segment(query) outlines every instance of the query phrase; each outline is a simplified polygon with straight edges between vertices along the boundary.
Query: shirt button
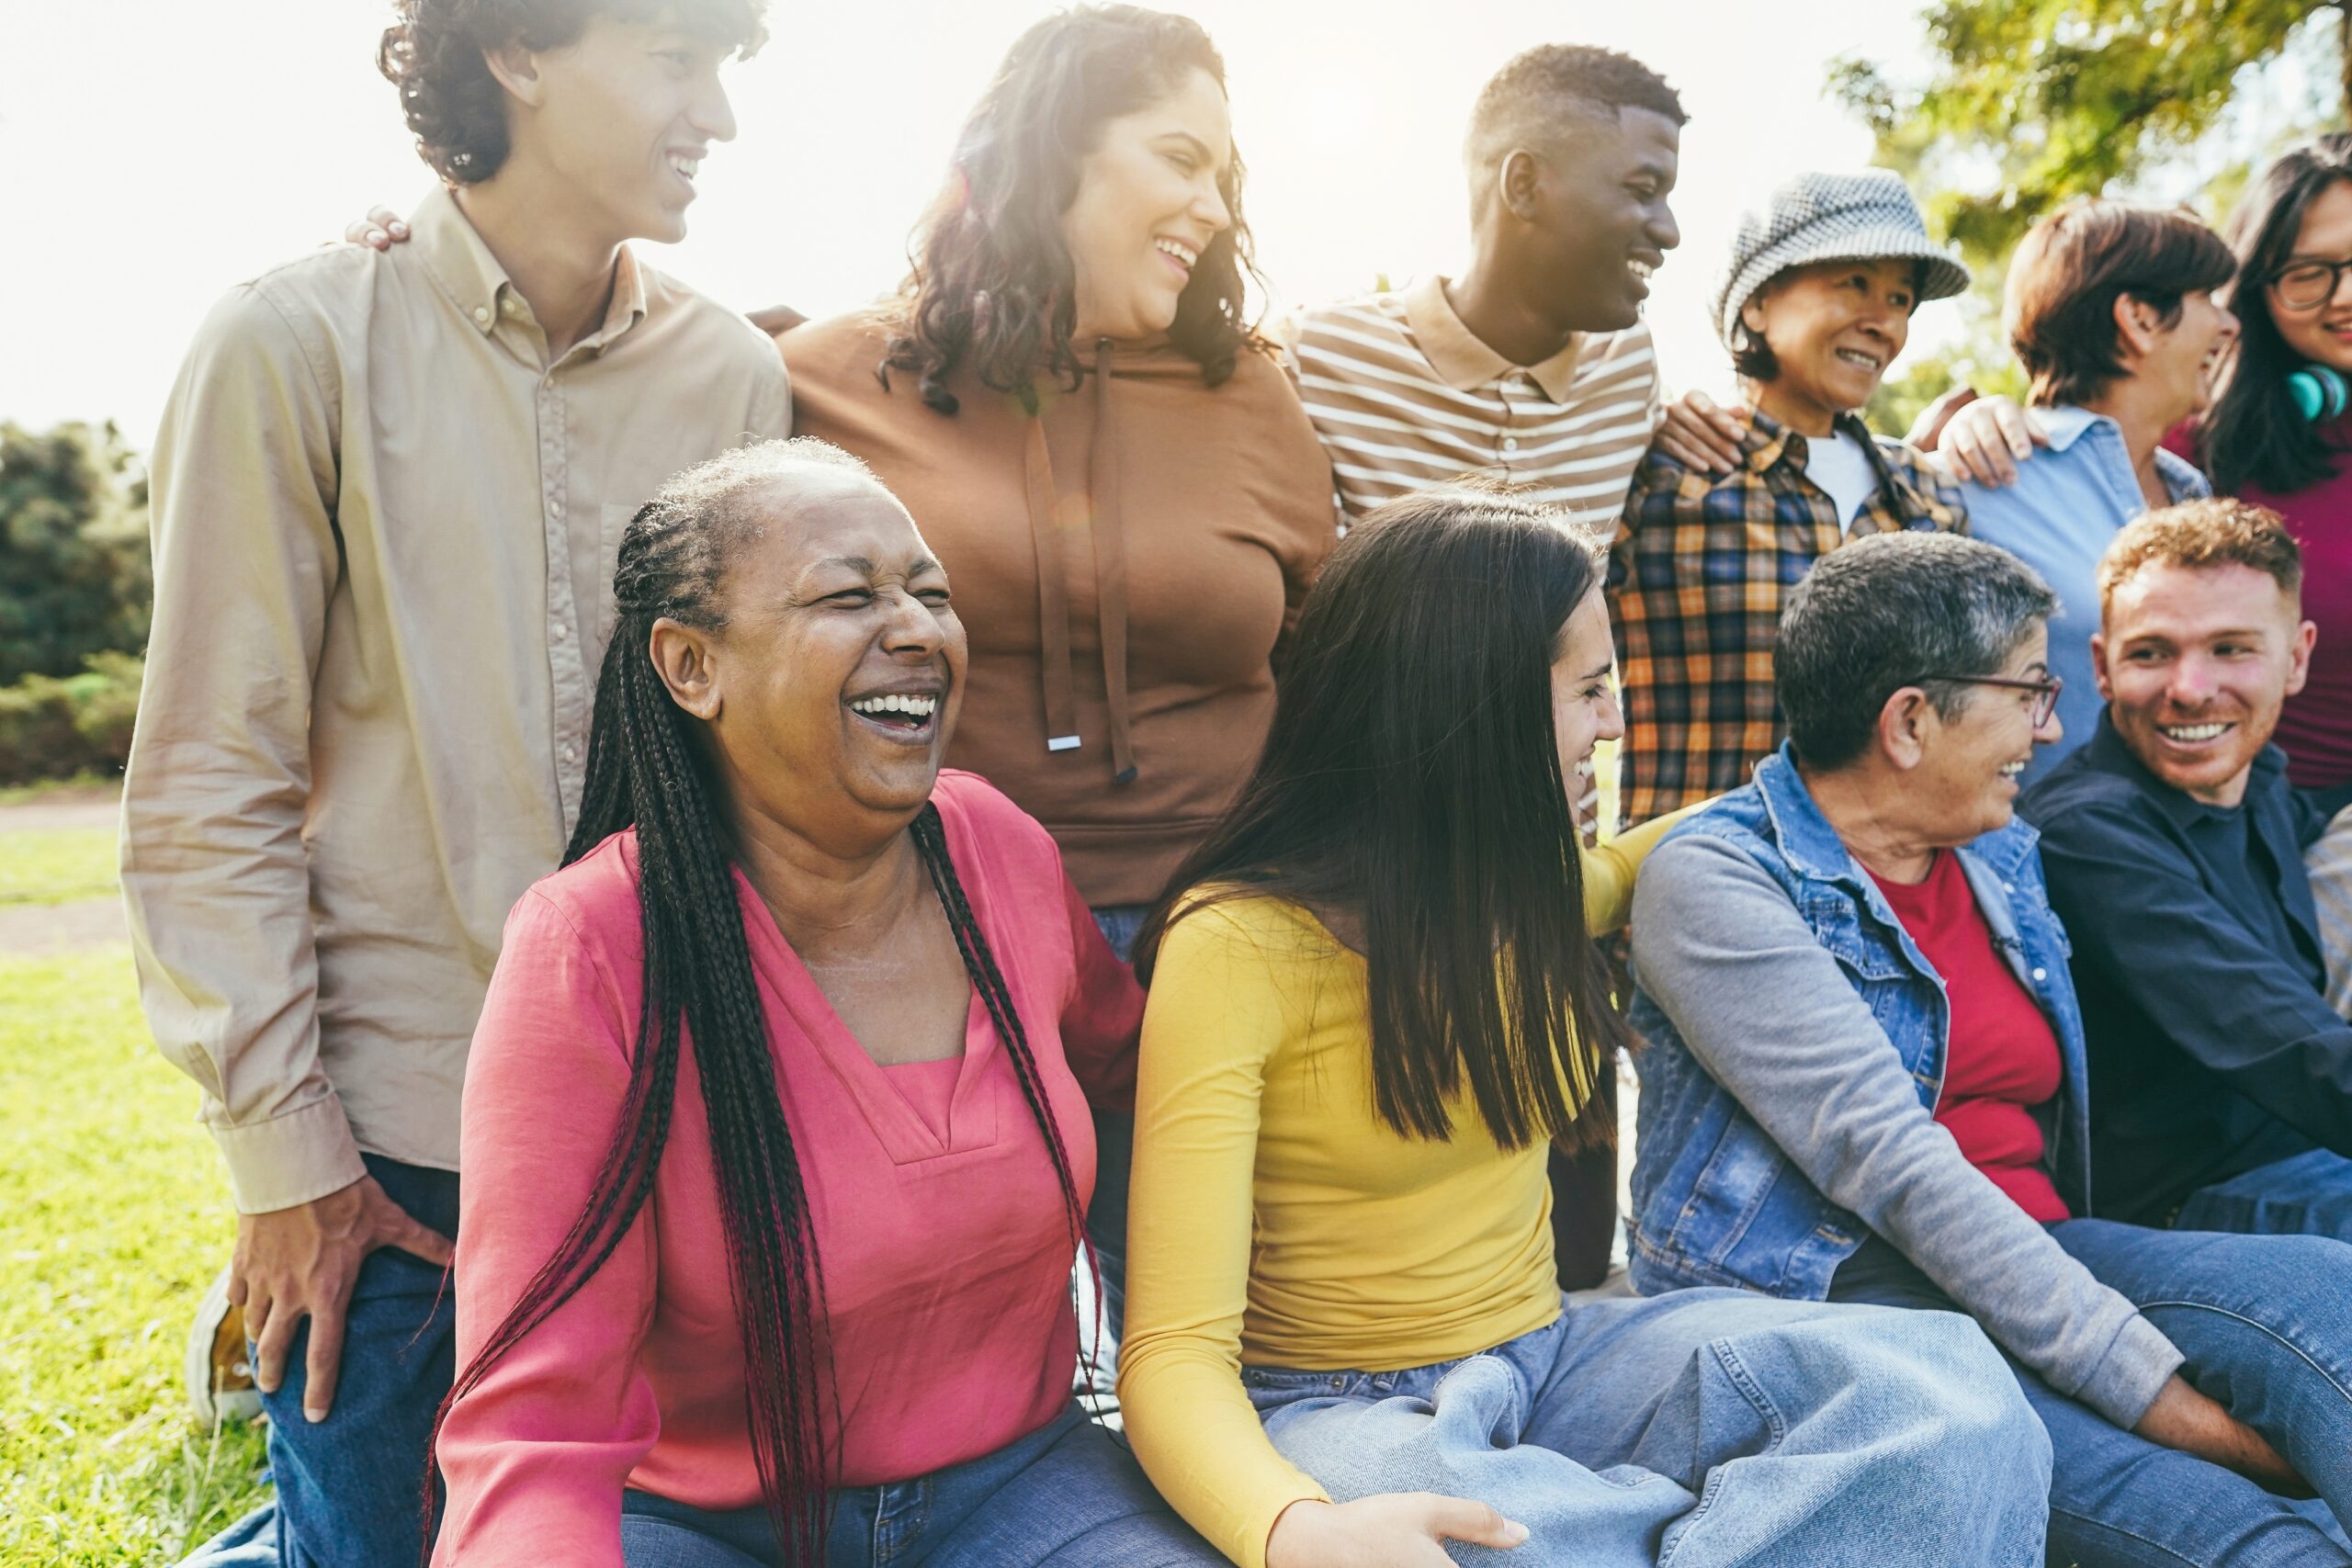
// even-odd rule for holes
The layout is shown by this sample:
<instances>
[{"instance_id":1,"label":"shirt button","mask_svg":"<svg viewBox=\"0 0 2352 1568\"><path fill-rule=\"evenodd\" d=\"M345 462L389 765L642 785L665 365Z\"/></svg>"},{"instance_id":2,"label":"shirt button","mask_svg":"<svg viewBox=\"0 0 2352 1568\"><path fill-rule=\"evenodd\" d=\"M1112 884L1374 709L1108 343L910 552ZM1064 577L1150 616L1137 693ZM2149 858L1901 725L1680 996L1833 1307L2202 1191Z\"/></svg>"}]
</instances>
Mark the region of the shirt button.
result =
<instances>
[{"instance_id":1,"label":"shirt button","mask_svg":"<svg viewBox=\"0 0 2352 1568\"><path fill-rule=\"evenodd\" d=\"M571 743L567 743L561 748L560 756L562 761L567 764L571 764L576 760L577 752L577 748Z\"/></svg>"},{"instance_id":2,"label":"shirt button","mask_svg":"<svg viewBox=\"0 0 2352 1568\"><path fill-rule=\"evenodd\" d=\"M2047 981L2047 970L2041 967L2035 967L2031 972L2032 978L2037 982Z\"/></svg>"},{"instance_id":3,"label":"shirt button","mask_svg":"<svg viewBox=\"0 0 2352 1568\"><path fill-rule=\"evenodd\" d=\"M516 315L520 313L521 306L519 300L510 295L502 301L502 309L506 315Z\"/></svg>"},{"instance_id":4,"label":"shirt button","mask_svg":"<svg viewBox=\"0 0 2352 1568\"><path fill-rule=\"evenodd\" d=\"M473 317L477 323L486 325L490 321L492 313L487 306L477 306L472 312Z\"/></svg>"},{"instance_id":5,"label":"shirt button","mask_svg":"<svg viewBox=\"0 0 2352 1568\"><path fill-rule=\"evenodd\" d=\"M568 627L564 623L559 622L552 626L552 635L554 639L560 642L565 640L568 636Z\"/></svg>"},{"instance_id":6,"label":"shirt button","mask_svg":"<svg viewBox=\"0 0 2352 1568\"><path fill-rule=\"evenodd\" d=\"M1515 437L1506 437L1502 440L1501 449L1506 452L1515 452L1518 446L1518 443Z\"/></svg>"}]
</instances>

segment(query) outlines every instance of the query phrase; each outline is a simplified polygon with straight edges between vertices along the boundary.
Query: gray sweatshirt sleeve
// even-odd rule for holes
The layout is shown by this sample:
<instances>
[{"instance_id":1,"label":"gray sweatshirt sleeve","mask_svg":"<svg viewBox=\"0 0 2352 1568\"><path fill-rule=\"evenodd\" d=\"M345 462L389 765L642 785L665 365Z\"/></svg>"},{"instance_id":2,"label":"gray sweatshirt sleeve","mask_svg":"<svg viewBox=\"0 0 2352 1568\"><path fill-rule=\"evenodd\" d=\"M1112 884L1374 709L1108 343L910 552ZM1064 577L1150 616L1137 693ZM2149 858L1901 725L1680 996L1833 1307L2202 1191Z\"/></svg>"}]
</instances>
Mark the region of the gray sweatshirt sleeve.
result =
<instances>
[{"instance_id":1,"label":"gray sweatshirt sleeve","mask_svg":"<svg viewBox=\"0 0 2352 1568\"><path fill-rule=\"evenodd\" d=\"M2124 1296L2099 1282L1963 1156L1929 1111L1875 1016L1772 877L1733 843L1687 831L1652 852L1636 887L1633 925L1634 975L1708 1072L1727 1089L1823 1194L1889 1241L1974 1317L1989 1336L2054 1386L2128 1429L2138 1421L2184 1357Z\"/></svg>"}]
</instances>

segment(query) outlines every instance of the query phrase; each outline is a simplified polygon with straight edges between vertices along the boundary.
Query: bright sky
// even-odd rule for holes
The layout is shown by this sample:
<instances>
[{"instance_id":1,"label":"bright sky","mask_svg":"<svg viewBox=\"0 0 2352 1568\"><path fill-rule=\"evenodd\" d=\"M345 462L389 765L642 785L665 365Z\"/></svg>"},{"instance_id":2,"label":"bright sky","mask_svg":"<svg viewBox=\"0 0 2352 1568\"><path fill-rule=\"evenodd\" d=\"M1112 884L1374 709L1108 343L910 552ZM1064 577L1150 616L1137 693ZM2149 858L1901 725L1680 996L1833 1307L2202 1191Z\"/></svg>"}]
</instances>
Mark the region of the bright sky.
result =
<instances>
[{"instance_id":1,"label":"bright sky","mask_svg":"<svg viewBox=\"0 0 2352 1568\"><path fill-rule=\"evenodd\" d=\"M0 0L0 418L37 427L63 418L114 419L142 446L150 440L186 339L226 287L327 239L376 201L409 208L429 186L372 56L390 7L362 0ZM1458 266L1467 244L1460 133L1477 87L1509 55L1537 41L1588 41L1625 50L1666 75L1690 111L1675 206L1685 240L1657 279L1648 307L1669 386L1717 388L1727 373L1703 304L1736 215L1792 172L1865 163L1870 137L1823 90L1827 60L1850 50L1908 73L1919 59L1917 0L1177 0L1209 28L1227 60L1237 141L1250 169L1247 202L1276 301L1313 301ZM783 301L820 315L885 292L903 275L907 231L937 185L961 119L1019 28L1051 7L1035 0L775 0L770 46L729 80L741 133L705 164L686 243L651 251L659 265L740 308ZM1914 349L1952 330L1952 305L1923 310Z\"/></svg>"}]
</instances>

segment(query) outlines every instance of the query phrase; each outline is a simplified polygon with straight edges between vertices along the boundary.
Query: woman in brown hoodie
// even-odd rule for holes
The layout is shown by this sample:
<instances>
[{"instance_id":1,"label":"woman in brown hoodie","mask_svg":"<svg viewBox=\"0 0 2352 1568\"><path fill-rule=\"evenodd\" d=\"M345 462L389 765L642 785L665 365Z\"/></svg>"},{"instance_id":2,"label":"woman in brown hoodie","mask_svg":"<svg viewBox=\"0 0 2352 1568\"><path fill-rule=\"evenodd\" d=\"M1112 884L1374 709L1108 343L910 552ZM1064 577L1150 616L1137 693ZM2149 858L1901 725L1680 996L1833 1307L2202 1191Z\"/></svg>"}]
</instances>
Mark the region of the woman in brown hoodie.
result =
<instances>
[{"instance_id":1,"label":"woman in brown hoodie","mask_svg":"<svg viewBox=\"0 0 2352 1568\"><path fill-rule=\"evenodd\" d=\"M796 434L820 436L861 457L907 506L945 566L973 643L973 668L951 764L982 773L1050 829L1088 903L1107 915L1153 899L1253 765L1273 707L1272 658L1336 533L1328 460L1281 367L1242 324L1242 275L1250 254L1218 53L1191 19L1117 5L1077 8L1035 24L1016 43L962 132L947 187L920 227L914 269L899 294L877 306L796 328L780 337L793 388Z\"/></svg>"},{"instance_id":2,"label":"woman in brown hoodie","mask_svg":"<svg viewBox=\"0 0 2352 1568\"><path fill-rule=\"evenodd\" d=\"M1250 244L1217 50L1192 19L1125 6L1089 6L1049 17L1021 36L964 128L946 187L919 227L911 276L881 305L783 333L797 434L819 436L861 457L908 508L947 569L972 650L962 718L947 762L984 775L1054 834L1070 874L1123 956L1145 906L1223 809L1252 766L1271 724L1279 649L1337 532L1329 466L1287 377L1241 317ZM1125 1127L1106 1125L1091 1223L1115 1330L1125 1219Z\"/></svg>"}]
</instances>

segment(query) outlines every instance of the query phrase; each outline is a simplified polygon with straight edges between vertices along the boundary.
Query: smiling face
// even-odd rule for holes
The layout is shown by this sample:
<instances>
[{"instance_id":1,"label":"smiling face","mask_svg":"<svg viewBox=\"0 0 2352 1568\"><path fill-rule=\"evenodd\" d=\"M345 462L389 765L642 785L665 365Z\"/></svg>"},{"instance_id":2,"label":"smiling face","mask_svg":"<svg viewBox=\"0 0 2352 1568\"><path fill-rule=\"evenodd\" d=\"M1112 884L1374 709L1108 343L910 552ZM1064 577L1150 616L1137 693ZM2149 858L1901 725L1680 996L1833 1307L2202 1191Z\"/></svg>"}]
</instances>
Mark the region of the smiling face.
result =
<instances>
[{"instance_id":1,"label":"smiling face","mask_svg":"<svg viewBox=\"0 0 2352 1568\"><path fill-rule=\"evenodd\" d=\"M1917 763L1902 778L1905 812L1920 826L1920 839L1938 847L1956 847L2009 824L2019 790L2018 778L2038 745L2055 743L2064 732L2054 712L2038 727L2034 720L2039 694L2007 686L1964 686L1962 701L1948 719L1928 706L1916 716ZM2004 680L2036 682L2048 677L2046 626L2036 621L2001 669L1992 673Z\"/></svg>"},{"instance_id":2,"label":"smiling face","mask_svg":"<svg viewBox=\"0 0 2352 1568\"><path fill-rule=\"evenodd\" d=\"M2274 732L2285 698L2303 688L2315 632L2301 617L2300 604L2267 572L2233 561L2198 568L2152 561L2116 584L2107 598L2102 630L2092 642L2100 686L2117 733L2140 761L2165 784L2210 805L2233 806L2242 799L2251 764Z\"/></svg>"},{"instance_id":3,"label":"smiling face","mask_svg":"<svg viewBox=\"0 0 2352 1568\"><path fill-rule=\"evenodd\" d=\"M967 663L967 637L951 605L946 575L927 549L905 510L882 487L855 473L796 474L790 501L777 493L759 533L741 545L720 586L726 626L714 633L657 624L656 662L681 705L702 720L731 806L819 832L824 824L873 817L910 818L929 797L958 712Z\"/></svg>"},{"instance_id":4,"label":"smiling face","mask_svg":"<svg viewBox=\"0 0 2352 1568\"><path fill-rule=\"evenodd\" d=\"M1136 112L1106 121L1081 163L1078 188L1059 224L1076 275L1076 339L1136 340L1166 332L1175 320L1180 298L1208 243L1233 221L1220 187L1232 161L1230 118L1224 93L1208 72L1195 69L1171 93Z\"/></svg>"},{"instance_id":5,"label":"smiling face","mask_svg":"<svg viewBox=\"0 0 2352 1568\"><path fill-rule=\"evenodd\" d=\"M1577 606L1563 627L1558 649L1551 666L1551 696L1554 730L1563 778L1567 782L1572 804L1580 791L1577 782L1599 741L1621 739L1624 733L1623 720L1611 675L1614 652L1603 592L1597 585Z\"/></svg>"},{"instance_id":6,"label":"smiling face","mask_svg":"<svg viewBox=\"0 0 2352 1568\"><path fill-rule=\"evenodd\" d=\"M1756 387L1757 405L1781 423L1810 434L1826 434L1834 415L1861 407L1876 391L1888 367L1906 344L1909 322L1917 302L1917 263L1905 257L1822 262L1791 269L1770 280L1741 310L1742 323L1769 347L1779 367L1774 379Z\"/></svg>"},{"instance_id":7,"label":"smiling face","mask_svg":"<svg viewBox=\"0 0 2352 1568\"><path fill-rule=\"evenodd\" d=\"M575 42L542 52L501 51L492 61L506 67L514 151L498 178L519 167L560 183L565 205L610 243L635 237L673 243L684 238L698 166L712 142L733 140L736 126L718 71L734 46L681 28L667 15L637 22L600 11L590 17Z\"/></svg>"},{"instance_id":8,"label":"smiling face","mask_svg":"<svg viewBox=\"0 0 2352 1568\"><path fill-rule=\"evenodd\" d=\"M1679 125L1651 108L1624 107L1605 113L1572 113L1553 141L1533 159L1533 181L1512 272L1521 278L1531 306L1565 331L1617 332L1634 324L1649 291L1649 276L1679 243L1679 231L1668 201L1678 179ZM1495 218L1503 221L1506 204L1497 201Z\"/></svg>"},{"instance_id":9,"label":"smiling face","mask_svg":"<svg viewBox=\"0 0 2352 1568\"><path fill-rule=\"evenodd\" d=\"M2125 363L2132 379L2163 395L2156 423L2167 429L2204 407L2224 357L2236 340L2236 318L2214 300L2211 291L2193 291L2182 296L2178 321L2165 328L2152 308L2126 295L2117 301L2119 319L2129 318L2124 326Z\"/></svg>"},{"instance_id":10,"label":"smiling face","mask_svg":"<svg viewBox=\"0 0 2352 1568\"><path fill-rule=\"evenodd\" d=\"M2341 274L2334 293L2323 303L2295 310L2281 304L2275 283L2267 287L2269 315L2283 343L2301 359L2352 374L2352 288L2344 288ZM2352 259L2352 182L2337 180L2314 196L2306 208L2285 269L2301 261L2342 262Z\"/></svg>"}]
</instances>

